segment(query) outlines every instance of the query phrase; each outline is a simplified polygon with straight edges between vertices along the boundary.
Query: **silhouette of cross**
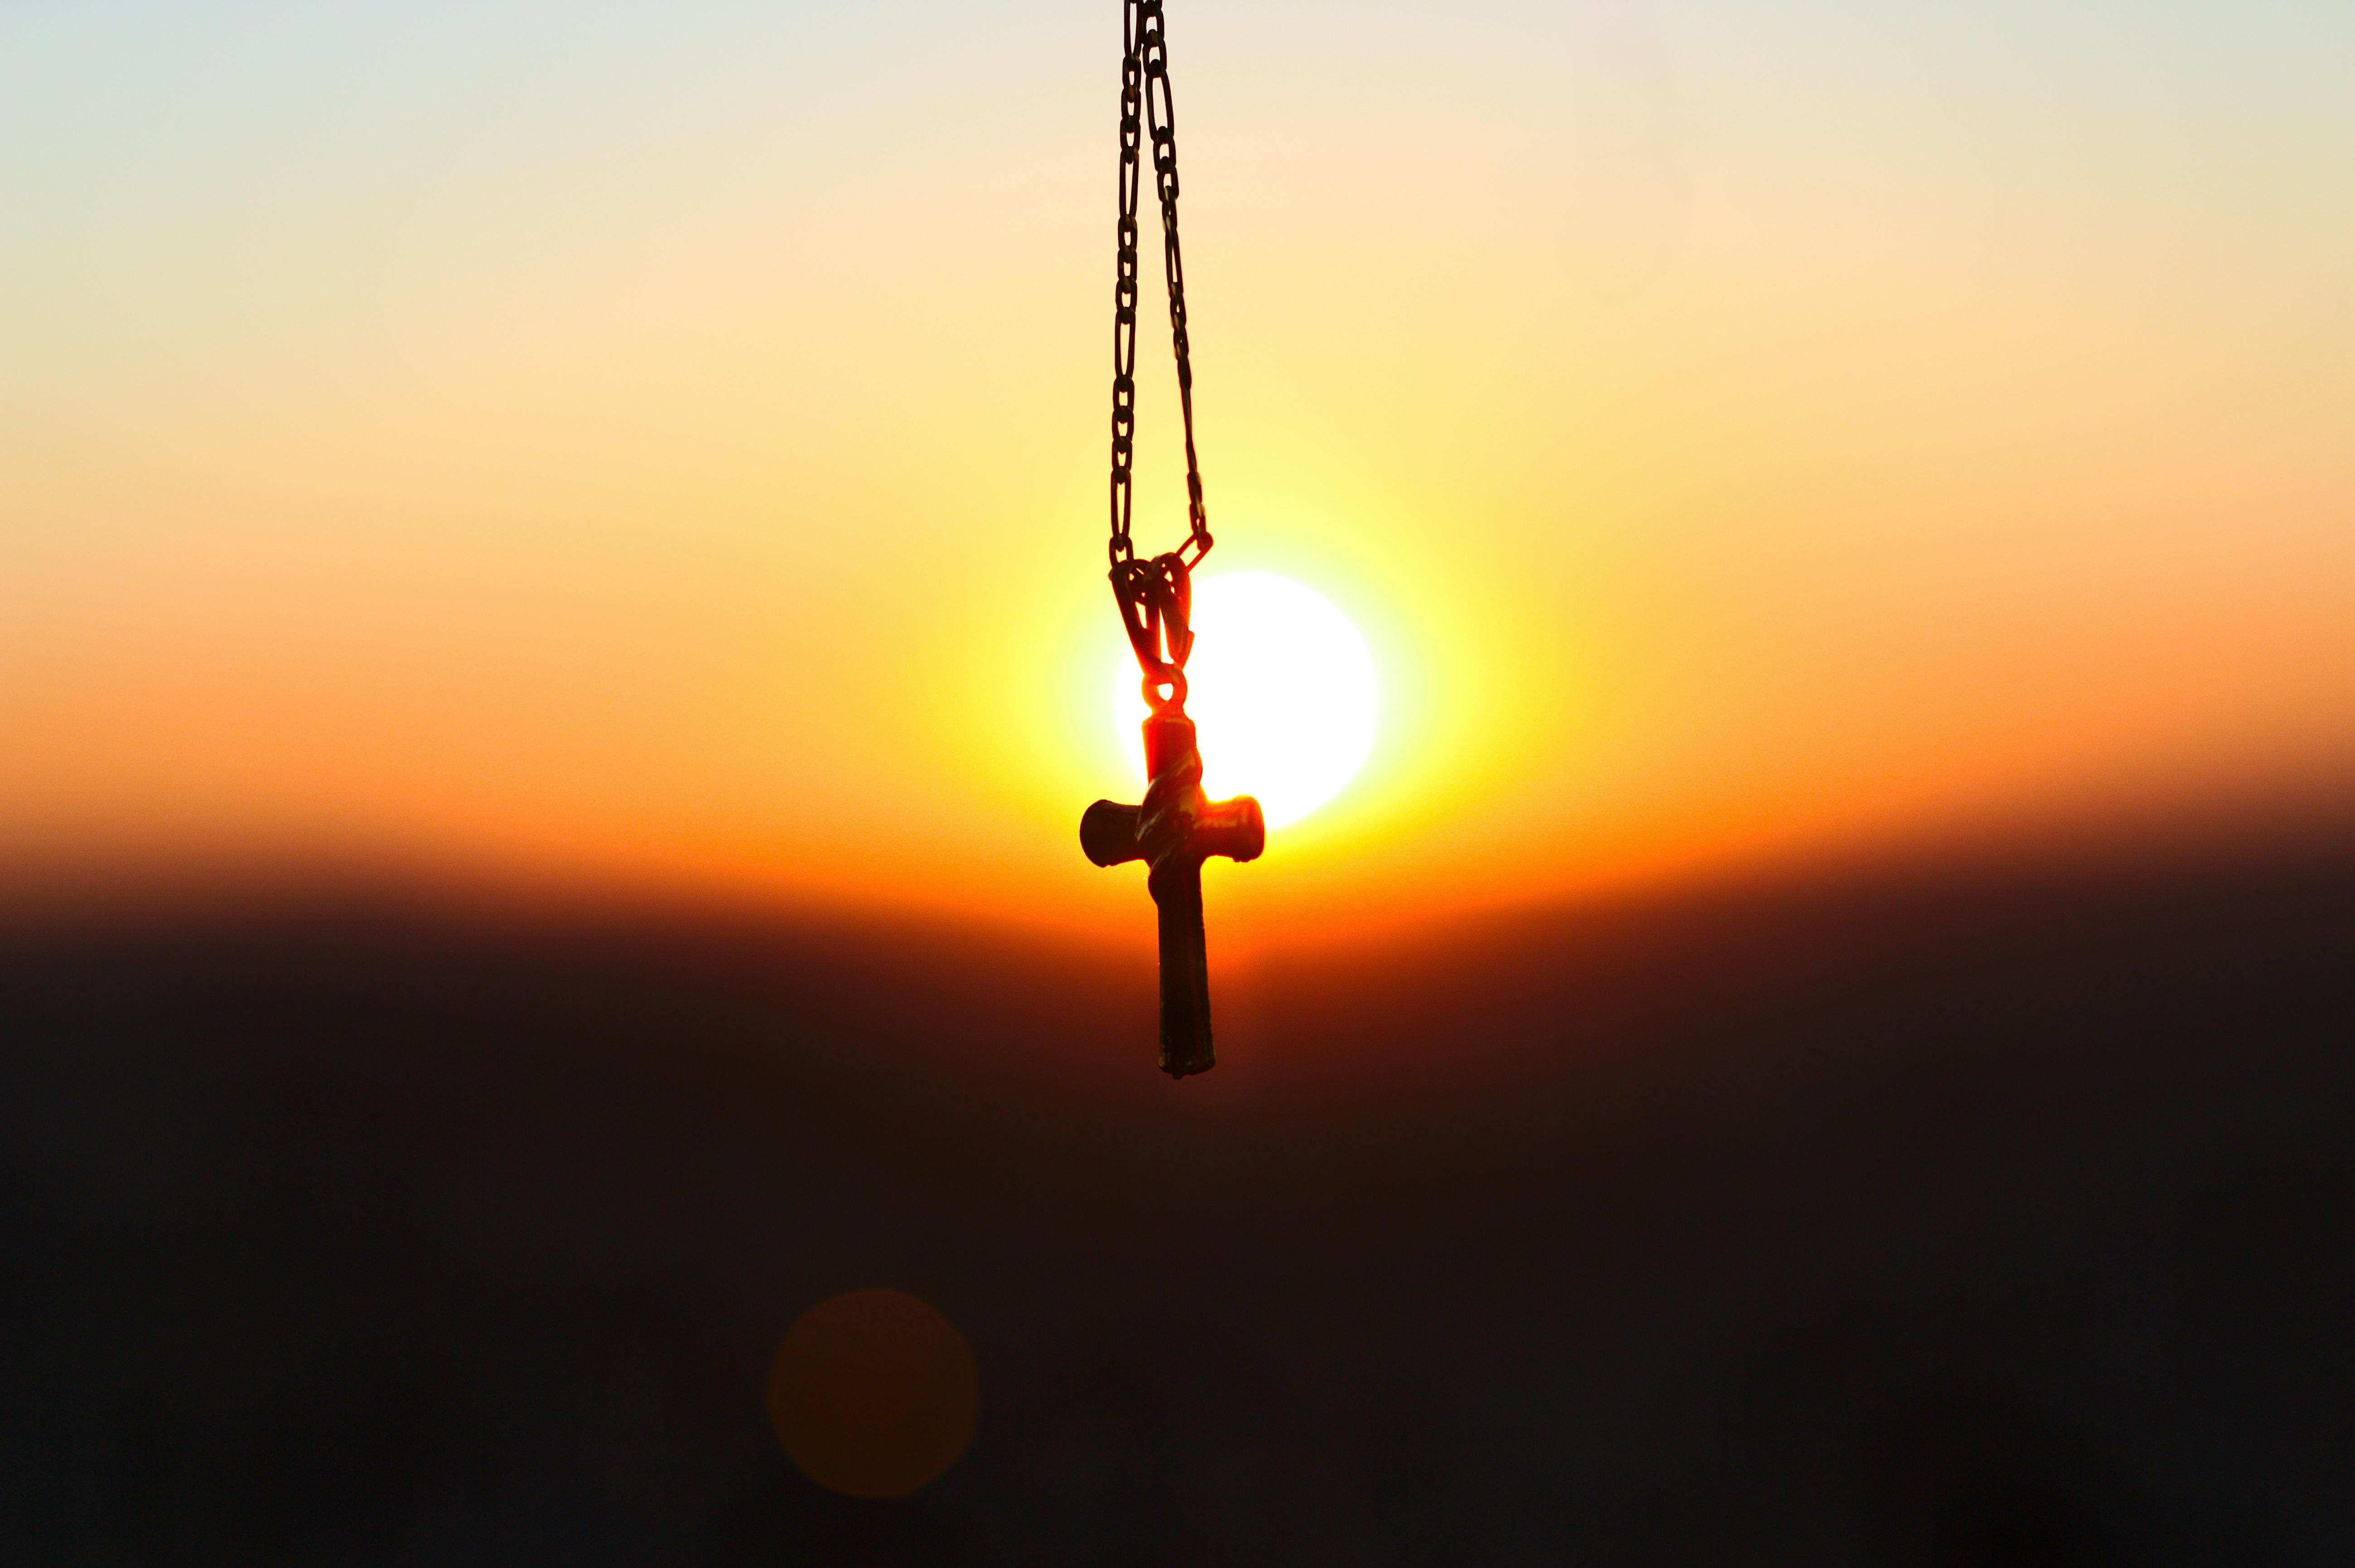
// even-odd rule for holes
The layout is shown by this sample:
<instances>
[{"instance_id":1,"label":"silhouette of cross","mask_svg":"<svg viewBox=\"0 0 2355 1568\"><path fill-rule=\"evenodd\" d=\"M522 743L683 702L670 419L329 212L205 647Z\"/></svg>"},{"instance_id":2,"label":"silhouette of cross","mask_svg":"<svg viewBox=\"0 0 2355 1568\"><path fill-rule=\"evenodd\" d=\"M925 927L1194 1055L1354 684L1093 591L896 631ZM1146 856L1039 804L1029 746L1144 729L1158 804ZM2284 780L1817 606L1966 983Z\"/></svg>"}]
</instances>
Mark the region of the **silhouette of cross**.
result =
<instances>
[{"instance_id":1,"label":"silhouette of cross","mask_svg":"<svg viewBox=\"0 0 2355 1568\"><path fill-rule=\"evenodd\" d=\"M1080 841L1090 861L1103 867L1141 859L1149 863L1148 885L1158 913L1160 1004L1160 1068L1175 1078L1207 1071L1215 1065L1209 1013L1200 874L1203 860L1216 853L1246 863L1261 854L1266 832L1261 804L1248 795L1213 803L1203 793L1195 725L1179 713L1158 713L1144 721L1144 739L1150 784L1140 806L1099 800L1083 813Z\"/></svg>"}]
</instances>

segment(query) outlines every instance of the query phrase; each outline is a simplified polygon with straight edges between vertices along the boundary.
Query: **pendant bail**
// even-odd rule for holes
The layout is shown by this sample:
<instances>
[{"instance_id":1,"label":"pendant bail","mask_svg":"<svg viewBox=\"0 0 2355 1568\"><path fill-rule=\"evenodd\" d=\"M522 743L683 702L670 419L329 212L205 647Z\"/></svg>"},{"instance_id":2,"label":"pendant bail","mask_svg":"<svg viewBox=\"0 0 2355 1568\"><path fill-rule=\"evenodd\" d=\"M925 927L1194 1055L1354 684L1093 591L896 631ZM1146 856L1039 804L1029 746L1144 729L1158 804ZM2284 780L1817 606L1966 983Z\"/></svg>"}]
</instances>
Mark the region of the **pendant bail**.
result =
<instances>
[{"instance_id":1,"label":"pendant bail","mask_svg":"<svg viewBox=\"0 0 2355 1568\"><path fill-rule=\"evenodd\" d=\"M1132 559L1118 563L1109 575L1125 629L1143 673L1143 694L1149 709L1156 715L1182 714L1188 688L1184 670L1194 640L1190 628L1190 568L1180 550L1142 561Z\"/></svg>"}]
</instances>

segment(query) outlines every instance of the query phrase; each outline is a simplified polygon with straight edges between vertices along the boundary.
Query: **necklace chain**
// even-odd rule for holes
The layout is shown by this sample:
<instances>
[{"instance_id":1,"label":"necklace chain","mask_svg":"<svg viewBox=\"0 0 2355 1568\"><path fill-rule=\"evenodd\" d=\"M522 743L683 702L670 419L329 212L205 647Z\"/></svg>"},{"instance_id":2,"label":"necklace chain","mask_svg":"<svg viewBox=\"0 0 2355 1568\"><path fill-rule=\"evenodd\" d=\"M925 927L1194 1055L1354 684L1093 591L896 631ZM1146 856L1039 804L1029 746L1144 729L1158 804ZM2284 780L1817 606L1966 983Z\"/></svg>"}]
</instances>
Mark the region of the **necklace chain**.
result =
<instances>
[{"instance_id":1,"label":"necklace chain","mask_svg":"<svg viewBox=\"0 0 2355 1568\"><path fill-rule=\"evenodd\" d=\"M1131 532L1135 414L1135 359L1139 271L1137 208L1143 145L1149 141L1164 241L1163 250L1187 465L1188 537L1174 555L1181 570L1208 555L1214 542L1208 526L1193 428L1192 379L1178 212L1178 190L1174 120L1163 28L1163 0L1124 0L1124 54L1120 139L1119 206L1110 493L1111 534L1108 554L1117 580L1134 557Z\"/></svg>"}]
</instances>

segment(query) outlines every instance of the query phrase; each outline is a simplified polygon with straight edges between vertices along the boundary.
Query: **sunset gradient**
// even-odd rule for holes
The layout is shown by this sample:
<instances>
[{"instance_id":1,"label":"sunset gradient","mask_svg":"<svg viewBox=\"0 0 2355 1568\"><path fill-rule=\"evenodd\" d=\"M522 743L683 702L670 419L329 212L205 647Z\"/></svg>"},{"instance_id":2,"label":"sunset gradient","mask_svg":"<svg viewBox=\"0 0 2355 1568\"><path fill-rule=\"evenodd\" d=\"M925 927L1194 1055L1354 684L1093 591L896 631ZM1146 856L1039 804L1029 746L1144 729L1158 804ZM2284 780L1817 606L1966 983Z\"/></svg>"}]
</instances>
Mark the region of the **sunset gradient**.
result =
<instances>
[{"instance_id":1,"label":"sunset gradient","mask_svg":"<svg viewBox=\"0 0 2355 1568\"><path fill-rule=\"evenodd\" d=\"M11 899L312 865L394 867L505 885L936 910L1152 936L1139 885L1087 864L1074 833L1087 801L1136 787L1104 696L1126 652L1103 574L1117 7L671 4L10 7L0 15L0 887ZM1251 943L1876 847L2332 795L2355 777L2355 13L2322 5L1255 4L1170 0L1199 426L1218 569L1290 577L1338 606L1372 650L1382 717L1362 773L1248 868L1209 871L1214 944ZM1139 543L1174 546L1184 506L1166 337L1143 335Z\"/></svg>"}]
</instances>

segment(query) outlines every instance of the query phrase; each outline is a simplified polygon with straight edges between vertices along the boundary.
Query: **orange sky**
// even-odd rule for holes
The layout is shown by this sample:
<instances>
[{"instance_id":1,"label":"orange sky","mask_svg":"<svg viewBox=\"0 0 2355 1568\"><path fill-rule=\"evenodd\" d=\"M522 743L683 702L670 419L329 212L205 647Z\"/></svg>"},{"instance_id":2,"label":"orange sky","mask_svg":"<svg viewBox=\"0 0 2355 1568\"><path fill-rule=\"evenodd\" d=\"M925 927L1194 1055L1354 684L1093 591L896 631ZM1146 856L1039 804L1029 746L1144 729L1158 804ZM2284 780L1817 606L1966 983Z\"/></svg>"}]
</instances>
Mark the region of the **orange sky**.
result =
<instances>
[{"instance_id":1,"label":"orange sky","mask_svg":"<svg viewBox=\"0 0 2355 1568\"><path fill-rule=\"evenodd\" d=\"M1087 866L1074 832L1088 800L1134 789L1103 695L1124 649L1101 574L1116 9L1070 5L970 8L424 7L290 18L257 6L128 23L111 6L0 22L0 880L20 890L133 870L333 854L506 877L911 905L1150 931L1136 878ZM1213 923L1234 939L1534 897L1970 827L2355 776L2355 120L2341 75L2351 25L2314 9L1958 7L1888 16L1621 4L1253 7L1236 1L1172 7L1201 439L1220 569L1275 569L1323 591L1365 630L1383 678L1384 725L1361 779L1247 869L1213 871ZM1165 336L1145 334L1140 538L1161 549L1183 531Z\"/></svg>"}]
</instances>

